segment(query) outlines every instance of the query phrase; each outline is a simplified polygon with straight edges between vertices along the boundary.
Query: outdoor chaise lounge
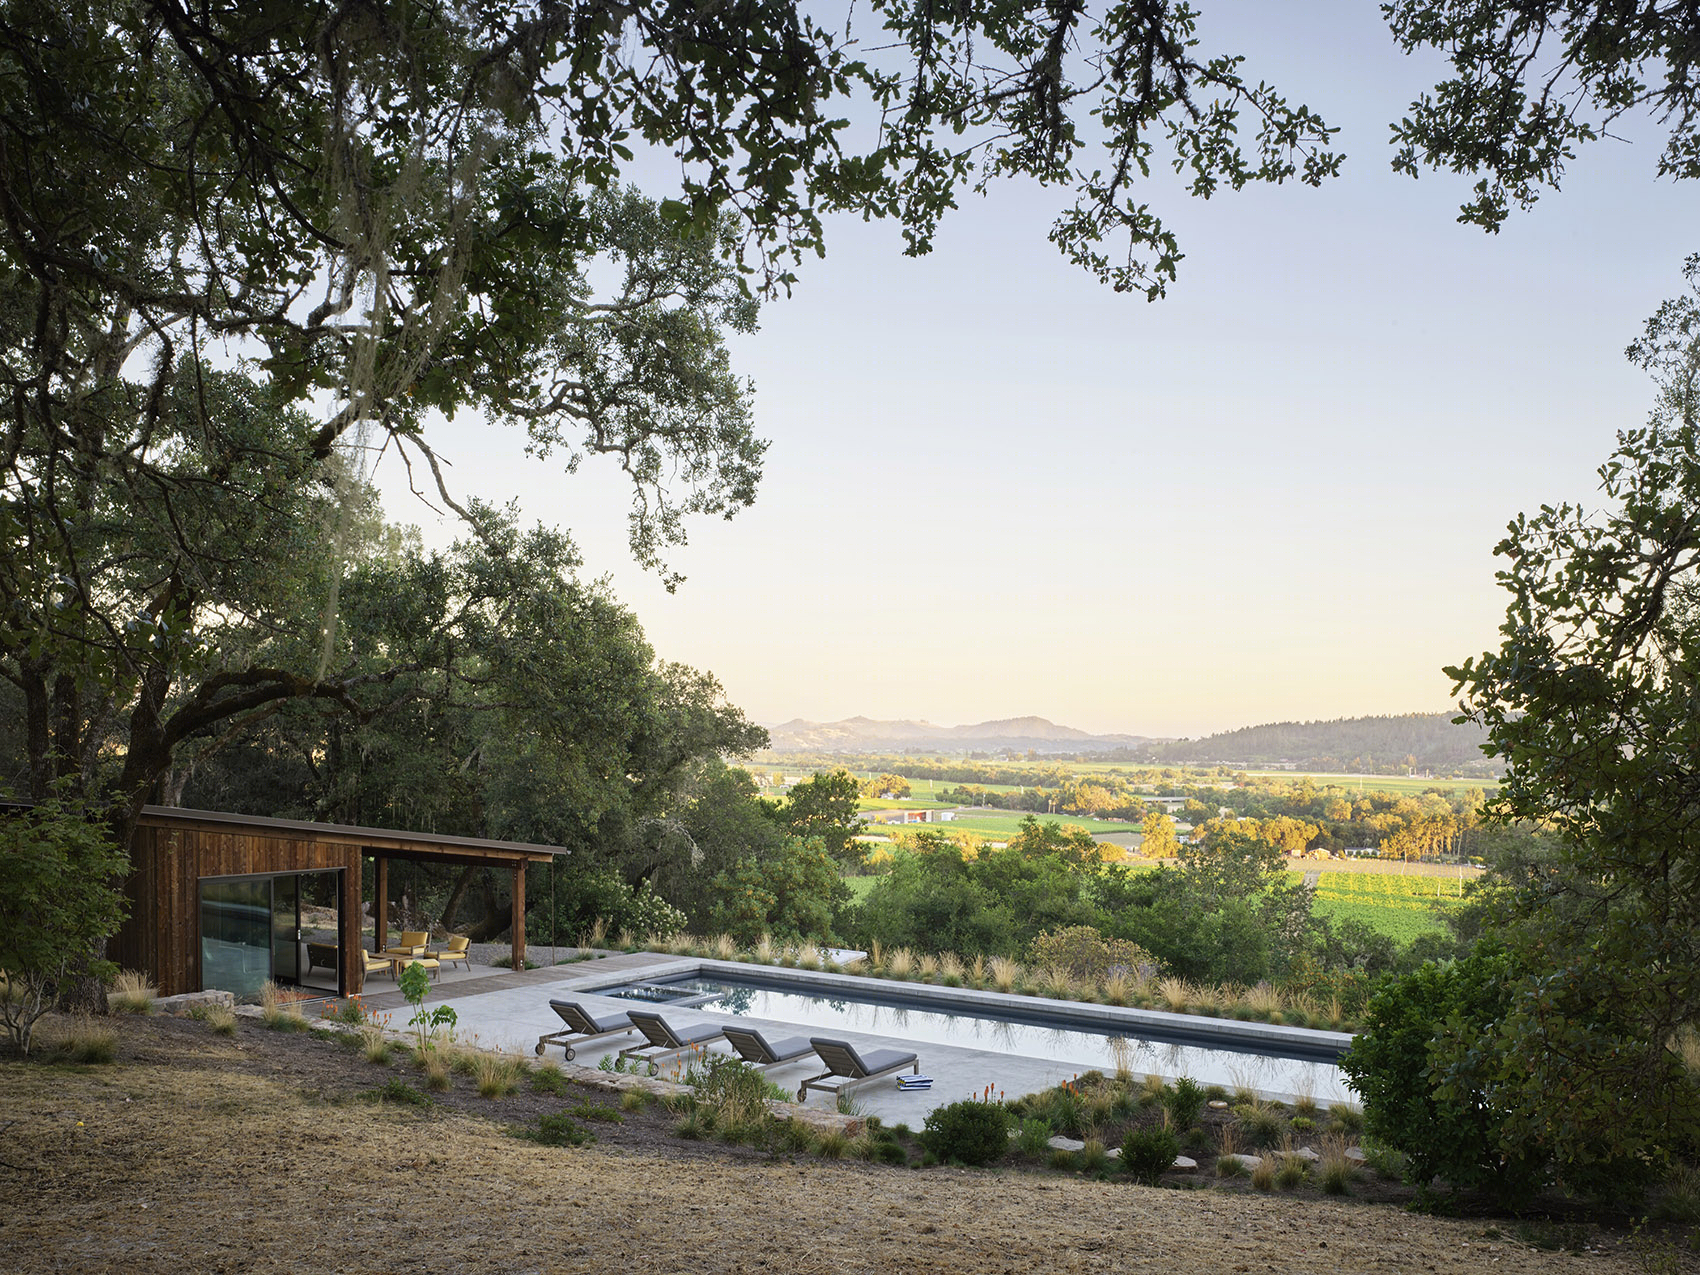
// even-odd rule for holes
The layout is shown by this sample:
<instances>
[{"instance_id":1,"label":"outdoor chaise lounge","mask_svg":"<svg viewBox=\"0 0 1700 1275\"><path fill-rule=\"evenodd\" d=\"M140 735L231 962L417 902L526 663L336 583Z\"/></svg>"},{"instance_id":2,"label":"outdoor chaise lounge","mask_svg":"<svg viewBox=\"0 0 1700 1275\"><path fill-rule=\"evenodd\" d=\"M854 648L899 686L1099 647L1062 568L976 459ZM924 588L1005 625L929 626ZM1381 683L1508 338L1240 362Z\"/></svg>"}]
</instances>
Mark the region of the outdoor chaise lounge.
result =
<instances>
[{"instance_id":1,"label":"outdoor chaise lounge","mask_svg":"<svg viewBox=\"0 0 1700 1275\"><path fill-rule=\"evenodd\" d=\"M633 1029L632 1021L624 1011L595 1013L577 1001L551 999L549 1005L566 1025L566 1030L544 1035L539 1038L535 1050L538 1055L543 1055L548 1044L557 1043L564 1047L566 1060L574 1059L576 1046L609 1036L630 1033Z\"/></svg>"},{"instance_id":2,"label":"outdoor chaise lounge","mask_svg":"<svg viewBox=\"0 0 1700 1275\"><path fill-rule=\"evenodd\" d=\"M629 1047L620 1051L619 1058L638 1057L654 1062L660 1058L723 1038L725 1034L723 1027L715 1023L699 1023L677 1028L668 1023L661 1015L653 1011L634 1008L628 1012L631 1022L646 1038L646 1044Z\"/></svg>"},{"instance_id":3,"label":"outdoor chaise lounge","mask_svg":"<svg viewBox=\"0 0 1700 1275\"><path fill-rule=\"evenodd\" d=\"M725 1037L742 1059L762 1070L799 1060L813 1052L813 1046L806 1037L787 1037L770 1041L759 1031L749 1026L728 1026L724 1028Z\"/></svg>"},{"instance_id":4,"label":"outdoor chaise lounge","mask_svg":"<svg viewBox=\"0 0 1700 1275\"><path fill-rule=\"evenodd\" d=\"M858 1085L908 1068L919 1074L917 1053L888 1049L873 1050L863 1055L849 1042L826 1038L811 1038L810 1044L828 1068L826 1072L804 1081L798 1092L798 1103L805 1102L810 1088L838 1094L846 1092ZM830 1083L837 1077L839 1083Z\"/></svg>"}]
</instances>

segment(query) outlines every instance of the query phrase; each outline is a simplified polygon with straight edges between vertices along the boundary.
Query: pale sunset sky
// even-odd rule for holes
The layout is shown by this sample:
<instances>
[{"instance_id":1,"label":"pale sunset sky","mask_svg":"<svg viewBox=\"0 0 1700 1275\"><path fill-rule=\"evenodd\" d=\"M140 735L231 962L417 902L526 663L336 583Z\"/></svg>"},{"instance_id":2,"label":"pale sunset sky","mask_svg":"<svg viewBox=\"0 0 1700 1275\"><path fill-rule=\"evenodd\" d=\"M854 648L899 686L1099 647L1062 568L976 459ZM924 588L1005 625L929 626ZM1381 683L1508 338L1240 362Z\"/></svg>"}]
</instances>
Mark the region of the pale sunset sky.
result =
<instances>
[{"instance_id":1,"label":"pale sunset sky","mask_svg":"<svg viewBox=\"0 0 1700 1275\"><path fill-rule=\"evenodd\" d=\"M585 552L587 577L608 575L661 657L711 670L752 719L924 718L944 726L1031 713L1090 731L1193 736L1266 721L1441 710L1451 703L1441 667L1494 645L1504 606L1491 551L1514 513L1564 499L1591 502L1617 431L1644 422L1651 386L1621 353L1662 299L1680 293L1700 189L1654 178L1661 134L1642 119L1572 161L1565 186L1491 236L1454 220L1471 181L1432 173L1415 182L1389 171L1388 125L1443 71L1439 59L1402 57L1369 0L1284 4L1203 0L1204 51L1244 53L1248 79L1268 79L1339 127L1344 173L1318 190L1296 184L1190 200L1160 174L1146 196L1177 232L1186 258L1166 301L1114 295L1065 261L1045 239L1062 194L1013 184L964 200L928 258L904 258L896 227L844 219L829 224L826 259L805 264L794 297L764 306L760 332L733 342L735 369L755 381L757 431L771 442L757 504L730 522L697 522L671 562L688 580L671 596L625 550L626 489L614 465L588 462L576 477L523 455L523 439L471 420L446 424L433 437L462 491L519 503L525 518L568 528ZM390 514L443 544L459 531L409 496L397 465L376 471Z\"/></svg>"}]
</instances>

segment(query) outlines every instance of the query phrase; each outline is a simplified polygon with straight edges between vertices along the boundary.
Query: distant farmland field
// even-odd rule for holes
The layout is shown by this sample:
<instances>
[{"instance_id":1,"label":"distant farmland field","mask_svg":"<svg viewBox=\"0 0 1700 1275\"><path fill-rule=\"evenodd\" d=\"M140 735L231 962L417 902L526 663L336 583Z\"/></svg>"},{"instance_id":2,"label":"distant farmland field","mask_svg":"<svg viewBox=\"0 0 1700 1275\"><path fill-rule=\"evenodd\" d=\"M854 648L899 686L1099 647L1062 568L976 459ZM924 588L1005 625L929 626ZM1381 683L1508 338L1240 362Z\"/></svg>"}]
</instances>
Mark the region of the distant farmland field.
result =
<instances>
[{"instance_id":1,"label":"distant farmland field","mask_svg":"<svg viewBox=\"0 0 1700 1275\"><path fill-rule=\"evenodd\" d=\"M1356 918L1403 943L1424 933L1444 931L1440 911L1459 902L1461 885L1457 880L1443 877L1360 874L1342 872L1322 872L1316 886L1314 911L1330 919Z\"/></svg>"}]
</instances>

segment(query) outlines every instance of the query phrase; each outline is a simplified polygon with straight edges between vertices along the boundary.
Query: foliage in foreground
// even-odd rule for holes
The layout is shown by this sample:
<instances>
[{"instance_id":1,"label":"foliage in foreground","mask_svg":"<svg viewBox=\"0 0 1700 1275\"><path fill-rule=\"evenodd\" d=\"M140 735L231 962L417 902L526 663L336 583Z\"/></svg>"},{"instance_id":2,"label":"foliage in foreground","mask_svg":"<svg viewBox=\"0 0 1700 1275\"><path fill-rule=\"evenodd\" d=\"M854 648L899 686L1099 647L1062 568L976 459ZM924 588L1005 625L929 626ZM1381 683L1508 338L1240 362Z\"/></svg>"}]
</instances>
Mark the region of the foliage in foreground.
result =
<instances>
[{"instance_id":1,"label":"foliage in foreground","mask_svg":"<svg viewBox=\"0 0 1700 1275\"><path fill-rule=\"evenodd\" d=\"M108 980L117 968L94 955L124 918L126 907L117 884L128 859L108 838L106 828L76 806L54 797L29 810L0 814L0 972L0 1019L13 1046L27 1055L36 1024L80 978Z\"/></svg>"}]
</instances>

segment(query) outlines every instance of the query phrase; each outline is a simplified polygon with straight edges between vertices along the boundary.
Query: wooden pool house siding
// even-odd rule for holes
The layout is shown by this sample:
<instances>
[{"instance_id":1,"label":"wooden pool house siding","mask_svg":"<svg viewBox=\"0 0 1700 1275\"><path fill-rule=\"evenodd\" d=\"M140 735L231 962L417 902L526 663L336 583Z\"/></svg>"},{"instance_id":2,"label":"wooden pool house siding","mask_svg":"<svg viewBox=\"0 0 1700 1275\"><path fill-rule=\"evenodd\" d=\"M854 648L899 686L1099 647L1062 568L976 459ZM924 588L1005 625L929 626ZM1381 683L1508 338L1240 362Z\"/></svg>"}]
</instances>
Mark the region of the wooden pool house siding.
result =
<instances>
[{"instance_id":1,"label":"wooden pool house siding","mask_svg":"<svg viewBox=\"0 0 1700 1275\"><path fill-rule=\"evenodd\" d=\"M389 859L502 868L514 874L512 929L515 969L524 968L525 864L548 862L558 850L535 845L253 817L148 806L137 821L127 888L131 916L108 944L109 957L122 967L146 971L164 995L202 990L200 884L202 879L341 870L339 975L344 996L362 990L361 886L362 856L374 858L374 899L387 902ZM387 907L374 906L375 947L386 946Z\"/></svg>"}]
</instances>

